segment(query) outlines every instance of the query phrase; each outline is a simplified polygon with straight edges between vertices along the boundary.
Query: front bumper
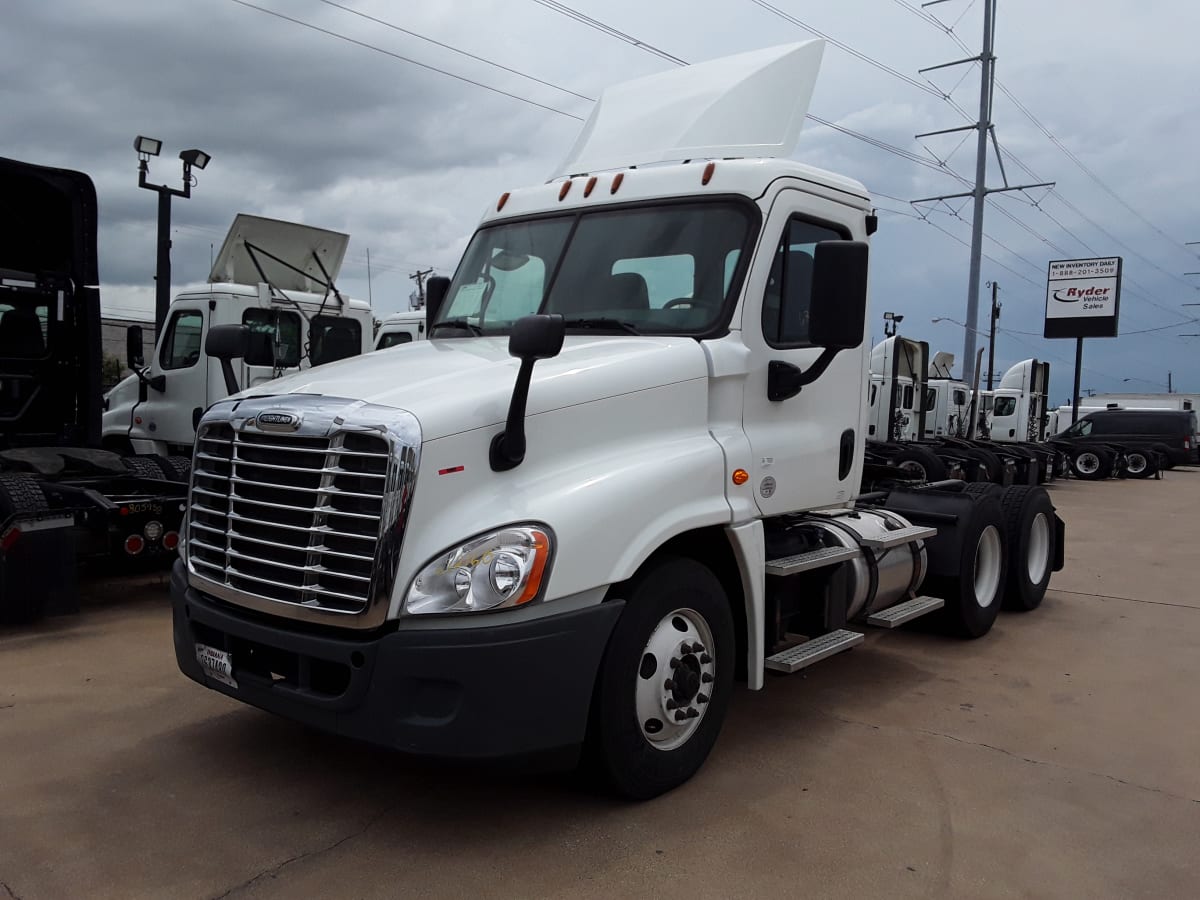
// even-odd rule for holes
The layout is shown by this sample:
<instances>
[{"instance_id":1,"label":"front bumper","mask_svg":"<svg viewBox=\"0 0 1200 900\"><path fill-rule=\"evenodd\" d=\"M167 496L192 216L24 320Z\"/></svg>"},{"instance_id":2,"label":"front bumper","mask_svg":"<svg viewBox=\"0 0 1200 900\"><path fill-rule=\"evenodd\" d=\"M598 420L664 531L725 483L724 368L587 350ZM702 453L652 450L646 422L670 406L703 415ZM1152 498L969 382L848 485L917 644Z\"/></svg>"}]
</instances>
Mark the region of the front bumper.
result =
<instances>
[{"instance_id":1,"label":"front bumper","mask_svg":"<svg viewBox=\"0 0 1200 900\"><path fill-rule=\"evenodd\" d=\"M175 652L180 671L197 682L249 704L326 731L414 754L451 758L477 759L534 755L577 748L584 738L595 679L607 642L623 604L614 602L524 622L458 629L400 630L360 639L292 629L285 621L243 613L188 586L183 562L175 562L171 579ZM236 689L207 676L196 659L197 642L231 652Z\"/></svg>"}]
</instances>

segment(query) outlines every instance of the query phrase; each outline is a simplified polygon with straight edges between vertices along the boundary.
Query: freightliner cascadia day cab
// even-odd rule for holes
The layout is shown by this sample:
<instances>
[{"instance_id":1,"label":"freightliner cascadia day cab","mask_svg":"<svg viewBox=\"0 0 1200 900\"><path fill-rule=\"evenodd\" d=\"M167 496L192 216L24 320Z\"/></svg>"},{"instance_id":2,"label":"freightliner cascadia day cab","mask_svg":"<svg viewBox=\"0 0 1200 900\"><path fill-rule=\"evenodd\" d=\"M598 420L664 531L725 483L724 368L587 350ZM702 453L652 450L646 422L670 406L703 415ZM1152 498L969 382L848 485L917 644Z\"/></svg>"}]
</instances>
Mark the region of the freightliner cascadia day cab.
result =
<instances>
[{"instance_id":1,"label":"freightliner cascadia day cab","mask_svg":"<svg viewBox=\"0 0 1200 900\"><path fill-rule=\"evenodd\" d=\"M607 90L559 172L549 183L503 193L492 201L454 276L430 283L428 340L315 369L244 391L212 406L198 423L185 548L171 578L175 650L182 672L212 689L301 722L412 753L473 759L548 754L584 760L626 797L646 798L673 788L697 772L716 740L737 680L760 691L768 671L789 673L861 642L865 626L891 627L926 613L965 638L986 634L1002 606L1036 608L1062 558L1063 528L1043 488L965 490L963 483L861 494L867 376L867 239L876 221L862 184L779 157L794 147L819 65L823 44L812 42L744 54L645 78ZM208 351L228 366L245 344L235 325L209 334Z\"/></svg>"},{"instance_id":2,"label":"freightliner cascadia day cab","mask_svg":"<svg viewBox=\"0 0 1200 900\"><path fill-rule=\"evenodd\" d=\"M346 234L306 225L245 214L237 214L215 258L206 287L182 292L172 300L164 328L148 365L142 359L142 334L139 326L130 326L127 366L135 371L106 394L103 427L103 444L111 449L170 457L175 454L191 454L198 418L211 404L231 393L220 366L212 365L203 350L210 328L224 324L244 324L249 331L247 351L233 372L241 386L255 387L275 378L372 350L372 315L368 303L340 294L335 284L350 239Z\"/></svg>"}]
</instances>

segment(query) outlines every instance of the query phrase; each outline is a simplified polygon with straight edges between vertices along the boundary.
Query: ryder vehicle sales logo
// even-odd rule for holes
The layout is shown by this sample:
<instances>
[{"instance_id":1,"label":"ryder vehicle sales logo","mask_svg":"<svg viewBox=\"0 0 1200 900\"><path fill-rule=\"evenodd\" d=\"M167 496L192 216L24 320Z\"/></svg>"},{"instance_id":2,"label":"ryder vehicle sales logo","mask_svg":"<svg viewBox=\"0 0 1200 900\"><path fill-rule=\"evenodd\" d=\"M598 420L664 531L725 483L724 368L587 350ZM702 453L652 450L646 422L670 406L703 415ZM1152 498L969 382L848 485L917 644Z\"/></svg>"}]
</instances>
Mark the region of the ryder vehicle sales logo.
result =
<instances>
[{"instance_id":1,"label":"ryder vehicle sales logo","mask_svg":"<svg viewBox=\"0 0 1200 900\"><path fill-rule=\"evenodd\" d=\"M1106 301L1111 298L1112 289L1108 287L1099 287L1094 286L1086 288L1078 288L1074 287L1052 290L1052 296L1054 300L1064 303L1074 303L1083 301L1082 309L1102 309Z\"/></svg>"}]
</instances>

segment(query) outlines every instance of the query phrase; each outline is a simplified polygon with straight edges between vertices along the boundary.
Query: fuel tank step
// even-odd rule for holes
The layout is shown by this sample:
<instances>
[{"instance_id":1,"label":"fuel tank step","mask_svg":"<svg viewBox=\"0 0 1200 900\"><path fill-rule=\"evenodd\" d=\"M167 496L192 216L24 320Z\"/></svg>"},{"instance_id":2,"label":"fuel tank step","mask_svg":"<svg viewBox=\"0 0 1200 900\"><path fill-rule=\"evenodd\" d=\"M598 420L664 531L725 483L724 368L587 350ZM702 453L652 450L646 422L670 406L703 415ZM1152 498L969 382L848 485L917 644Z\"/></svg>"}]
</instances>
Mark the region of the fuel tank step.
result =
<instances>
[{"instance_id":1,"label":"fuel tank step","mask_svg":"<svg viewBox=\"0 0 1200 900\"><path fill-rule=\"evenodd\" d=\"M937 533L937 529L932 527L912 525L900 529L889 531L877 537L866 537L860 538L860 542L863 546L876 550L881 550L894 547L917 540L924 540L934 537Z\"/></svg>"},{"instance_id":2,"label":"fuel tank step","mask_svg":"<svg viewBox=\"0 0 1200 900\"><path fill-rule=\"evenodd\" d=\"M914 619L943 607L945 602L942 598L926 596L919 596L872 614L866 619L869 625L886 628L895 628Z\"/></svg>"},{"instance_id":3,"label":"fuel tank step","mask_svg":"<svg viewBox=\"0 0 1200 900\"><path fill-rule=\"evenodd\" d=\"M848 547L831 547L766 561L766 574L780 576L791 575L831 565L859 557L861 552L858 548Z\"/></svg>"},{"instance_id":4,"label":"fuel tank step","mask_svg":"<svg viewBox=\"0 0 1200 900\"><path fill-rule=\"evenodd\" d=\"M768 657L765 661L766 668L773 671L790 674L845 650L851 648L864 641L864 634L844 629L840 629L797 645Z\"/></svg>"}]
</instances>

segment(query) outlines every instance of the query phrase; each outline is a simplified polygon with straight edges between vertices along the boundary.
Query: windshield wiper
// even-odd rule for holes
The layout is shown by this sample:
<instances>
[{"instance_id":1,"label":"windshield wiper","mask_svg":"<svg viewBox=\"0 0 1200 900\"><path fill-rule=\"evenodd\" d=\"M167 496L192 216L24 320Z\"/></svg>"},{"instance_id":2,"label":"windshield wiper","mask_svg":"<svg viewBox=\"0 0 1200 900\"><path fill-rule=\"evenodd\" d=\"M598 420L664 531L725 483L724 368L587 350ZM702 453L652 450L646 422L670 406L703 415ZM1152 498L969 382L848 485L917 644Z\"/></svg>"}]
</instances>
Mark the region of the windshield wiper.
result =
<instances>
[{"instance_id":1,"label":"windshield wiper","mask_svg":"<svg viewBox=\"0 0 1200 900\"><path fill-rule=\"evenodd\" d=\"M640 335L641 333L635 326L628 322L609 317L581 317L579 318L569 318L564 321L564 327L569 328L612 329L623 331L629 334Z\"/></svg>"},{"instance_id":2,"label":"windshield wiper","mask_svg":"<svg viewBox=\"0 0 1200 900\"><path fill-rule=\"evenodd\" d=\"M463 317L458 317L439 321L432 326L433 331L441 327L452 327L457 328L471 332L474 336L483 336L484 333L481 327L469 321Z\"/></svg>"}]
</instances>

